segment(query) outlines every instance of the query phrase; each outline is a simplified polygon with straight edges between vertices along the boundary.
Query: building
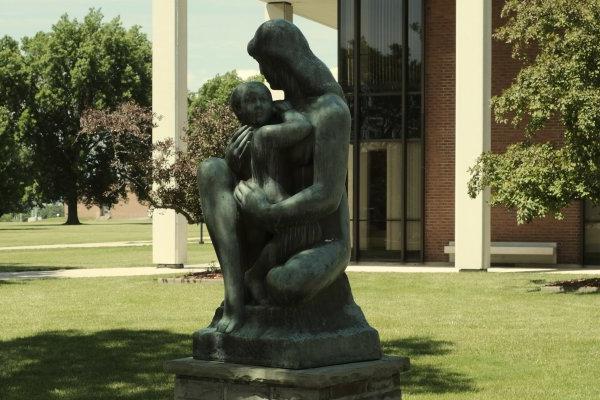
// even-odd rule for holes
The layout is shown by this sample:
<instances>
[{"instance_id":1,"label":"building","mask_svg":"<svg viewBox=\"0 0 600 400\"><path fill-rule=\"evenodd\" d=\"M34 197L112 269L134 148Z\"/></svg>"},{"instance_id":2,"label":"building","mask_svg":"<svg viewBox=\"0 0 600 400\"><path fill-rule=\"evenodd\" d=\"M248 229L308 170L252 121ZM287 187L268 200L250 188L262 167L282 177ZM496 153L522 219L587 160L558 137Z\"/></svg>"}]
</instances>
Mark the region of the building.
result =
<instances>
[{"instance_id":1,"label":"building","mask_svg":"<svg viewBox=\"0 0 600 400\"><path fill-rule=\"evenodd\" d=\"M78 217L85 219L97 219L101 218L112 219L138 219L149 218L150 214L150 210L148 206L141 204L135 194L130 192L126 200L122 200L111 207L99 207L97 206L87 207L82 203L78 203L77 208ZM68 208L66 204L64 206L64 212L66 216L68 213Z\"/></svg>"},{"instance_id":2,"label":"building","mask_svg":"<svg viewBox=\"0 0 600 400\"><path fill-rule=\"evenodd\" d=\"M512 128L495 124L491 119L489 99L509 85L519 69L519 64L510 58L510 47L492 40L491 32L501 24L500 13L504 0L289 0L285 2L262 1L266 3L266 17L292 20L294 13L338 30L338 79L346 95L354 120L350 148L348 186L351 209L353 256L358 261L380 260L402 262L447 263L452 249L459 269L486 269L490 264L490 249L517 253L511 256L491 254L499 260L514 262L557 262L561 264L580 264L597 260L600 252L599 212L576 202L566 210L564 220L545 219L518 226L513 212L499 208L489 209L486 193L473 200L467 194L468 169L480 153L489 149L500 151L509 144L521 139L520 133ZM558 137L559 126L548 128L547 137ZM503 247L496 242L512 242Z\"/></svg>"}]
</instances>

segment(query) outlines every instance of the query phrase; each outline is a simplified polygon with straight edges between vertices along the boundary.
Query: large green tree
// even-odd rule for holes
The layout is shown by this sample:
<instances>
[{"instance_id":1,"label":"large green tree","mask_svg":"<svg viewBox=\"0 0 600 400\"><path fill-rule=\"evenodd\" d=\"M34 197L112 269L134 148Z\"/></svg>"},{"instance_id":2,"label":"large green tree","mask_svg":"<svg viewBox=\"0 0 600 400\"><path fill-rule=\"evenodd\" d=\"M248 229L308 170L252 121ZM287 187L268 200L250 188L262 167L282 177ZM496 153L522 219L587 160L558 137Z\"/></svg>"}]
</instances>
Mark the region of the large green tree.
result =
<instances>
[{"instance_id":1,"label":"large green tree","mask_svg":"<svg viewBox=\"0 0 600 400\"><path fill-rule=\"evenodd\" d=\"M32 182L28 173L28 152L19 129L18 119L23 109L23 101L27 91L26 79L22 55L19 50L18 42L9 37L2 37L0 41L0 214L23 211L28 205L27 195Z\"/></svg>"},{"instance_id":2,"label":"large green tree","mask_svg":"<svg viewBox=\"0 0 600 400\"><path fill-rule=\"evenodd\" d=\"M82 202L88 205L112 205L127 194L127 189L117 171L110 167L113 151L102 136L87 135L80 133L80 119L85 109L114 109L122 102L133 101L142 106L149 106L151 102L151 44L137 26L126 30L118 18L105 23L101 11L91 10L81 22L63 15L49 32L41 32L32 37L23 39L21 48L27 85L18 124L24 138L31 148L32 172L36 182L40 201L49 202L63 199L68 205L68 224L78 224L77 203Z\"/></svg>"},{"instance_id":3,"label":"large green tree","mask_svg":"<svg viewBox=\"0 0 600 400\"><path fill-rule=\"evenodd\" d=\"M510 124L523 130L523 141L510 146L501 154L484 153L472 169L469 193L473 196L486 187L491 188L491 204L506 206L516 210L518 222L529 222L534 218L552 215L561 218L561 210L575 200L588 199L596 204L600 203L600 0L507 0L502 11L506 23L496 31L495 37L511 45L513 57L524 64L511 86L491 101L496 122ZM559 141L544 141L540 134L549 123L560 123L563 134Z\"/></svg>"},{"instance_id":4,"label":"large green tree","mask_svg":"<svg viewBox=\"0 0 600 400\"><path fill-rule=\"evenodd\" d=\"M208 80L195 92L191 92L189 96L189 115L193 116L197 109L203 110L210 105L224 106L229 104L229 99L234 88L241 83L248 81L255 81L264 82L264 77L261 75L257 75L244 79L240 77L236 70L232 70L222 74L218 74L214 77Z\"/></svg>"}]
</instances>

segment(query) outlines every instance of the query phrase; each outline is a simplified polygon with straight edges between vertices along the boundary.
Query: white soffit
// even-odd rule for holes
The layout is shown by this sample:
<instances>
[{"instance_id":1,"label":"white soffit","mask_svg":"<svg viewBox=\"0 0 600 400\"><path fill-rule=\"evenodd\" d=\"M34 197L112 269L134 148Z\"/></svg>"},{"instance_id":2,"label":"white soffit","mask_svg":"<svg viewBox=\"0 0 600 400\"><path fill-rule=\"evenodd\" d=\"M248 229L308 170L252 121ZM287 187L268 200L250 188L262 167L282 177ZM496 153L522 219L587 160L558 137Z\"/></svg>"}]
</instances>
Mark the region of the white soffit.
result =
<instances>
[{"instance_id":1,"label":"white soffit","mask_svg":"<svg viewBox=\"0 0 600 400\"><path fill-rule=\"evenodd\" d=\"M293 13L295 14L327 26L331 28L337 29L337 0L288 0L284 2L291 3L293 6ZM262 0L265 3L273 3L280 2L282 1Z\"/></svg>"}]
</instances>

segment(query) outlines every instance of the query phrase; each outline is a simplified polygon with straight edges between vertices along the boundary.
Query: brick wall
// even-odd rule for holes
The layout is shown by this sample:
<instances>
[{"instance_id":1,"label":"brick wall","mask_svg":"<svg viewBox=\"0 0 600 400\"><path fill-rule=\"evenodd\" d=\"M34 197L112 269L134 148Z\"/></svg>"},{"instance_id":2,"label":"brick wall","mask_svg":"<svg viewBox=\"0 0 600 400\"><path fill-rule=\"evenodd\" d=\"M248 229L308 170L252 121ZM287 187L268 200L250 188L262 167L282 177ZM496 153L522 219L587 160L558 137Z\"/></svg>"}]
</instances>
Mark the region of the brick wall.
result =
<instances>
[{"instance_id":1,"label":"brick wall","mask_svg":"<svg viewBox=\"0 0 600 400\"><path fill-rule=\"evenodd\" d=\"M454 156L455 139L454 135L455 115L455 5L454 0L424 0L425 8L425 156L425 201L424 224L425 242L424 257L425 261L447 261L448 257L443 254L443 246L454 238Z\"/></svg>"},{"instance_id":2,"label":"brick wall","mask_svg":"<svg viewBox=\"0 0 600 400\"><path fill-rule=\"evenodd\" d=\"M127 219L148 218L148 207L145 206L139 203L137 197L134 193L130 193L126 202L121 201L110 210L111 219ZM95 206L88 208L80 202L78 205L78 217L81 219L95 219L100 217L100 211L99 207ZM66 204L65 206L65 215L68 214Z\"/></svg>"},{"instance_id":3,"label":"brick wall","mask_svg":"<svg viewBox=\"0 0 600 400\"><path fill-rule=\"evenodd\" d=\"M496 207L492 209L492 241L525 241L558 242L558 263L581 263L581 249L583 238L581 207L579 202L572 205L564 211L565 219L560 221L550 218L534 221L529 224L517 225L515 213L504 208ZM504 88L508 87L520 68L520 64L511 58L509 46L494 39L492 46L493 63L492 82L492 94L496 95L501 93ZM501 152L511 143L521 140L523 137L518 130L506 125L492 124L492 151ZM546 128L543 135L538 138L542 141L552 141L559 142L561 128L556 122ZM500 14L503 4L503 0L493 0L493 25L494 29L503 24Z\"/></svg>"},{"instance_id":4,"label":"brick wall","mask_svg":"<svg viewBox=\"0 0 600 400\"><path fill-rule=\"evenodd\" d=\"M455 1L425 0L425 148L425 261L447 261L447 256L443 252L443 246L454 238L454 123L455 69ZM558 263L581 263L581 248L583 239L581 205L577 202L564 211L565 219L560 221L549 218L518 226L514 212L501 208L492 208L492 241L537 241L558 242ZM520 67L510 56L510 48L494 40L492 48L492 91L495 96L510 84ZM522 138L518 130L502 125L492 124L492 151L501 151L509 144ZM504 0L493 0L493 29L501 24L500 11ZM541 140L555 140L560 137L560 127L554 124L547 128Z\"/></svg>"}]
</instances>

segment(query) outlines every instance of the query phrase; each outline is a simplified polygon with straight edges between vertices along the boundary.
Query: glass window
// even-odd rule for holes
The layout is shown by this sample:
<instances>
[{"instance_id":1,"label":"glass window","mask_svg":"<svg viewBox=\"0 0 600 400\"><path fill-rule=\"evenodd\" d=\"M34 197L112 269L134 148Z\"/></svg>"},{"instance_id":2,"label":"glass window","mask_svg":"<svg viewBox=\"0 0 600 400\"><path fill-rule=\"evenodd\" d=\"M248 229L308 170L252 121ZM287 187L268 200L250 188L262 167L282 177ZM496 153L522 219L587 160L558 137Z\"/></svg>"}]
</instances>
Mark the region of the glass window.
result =
<instances>
[{"instance_id":1,"label":"glass window","mask_svg":"<svg viewBox=\"0 0 600 400\"><path fill-rule=\"evenodd\" d=\"M361 109L360 111L362 116L360 130L361 139L402 139L402 96L362 96L361 101Z\"/></svg>"},{"instance_id":2,"label":"glass window","mask_svg":"<svg viewBox=\"0 0 600 400\"><path fill-rule=\"evenodd\" d=\"M585 242L584 251L584 263L590 265L600 265L600 206L593 205L590 201L586 201L584 205L584 214L585 218L584 225L584 244Z\"/></svg>"},{"instance_id":3,"label":"glass window","mask_svg":"<svg viewBox=\"0 0 600 400\"><path fill-rule=\"evenodd\" d=\"M354 113L355 112L354 107L354 96L351 94L347 94L346 97L346 101L349 108L352 120L351 128L350 141L353 142L356 140L355 135Z\"/></svg>"},{"instance_id":4,"label":"glass window","mask_svg":"<svg viewBox=\"0 0 600 400\"><path fill-rule=\"evenodd\" d=\"M421 138L421 94L411 94L406 97L407 104L406 111L406 129L408 138Z\"/></svg>"},{"instance_id":5,"label":"glass window","mask_svg":"<svg viewBox=\"0 0 600 400\"><path fill-rule=\"evenodd\" d=\"M422 46L422 0L410 0L408 6L408 44L407 77L408 83L407 91L412 92L421 92Z\"/></svg>"},{"instance_id":6,"label":"glass window","mask_svg":"<svg viewBox=\"0 0 600 400\"><path fill-rule=\"evenodd\" d=\"M402 75L403 71L402 52L402 32L403 28L402 17L403 2L396 0L373 0L361 2L360 31L361 36L360 47L360 87L362 92L400 92L402 88Z\"/></svg>"},{"instance_id":7,"label":"glass window","mask_svg":"<svg viewBox=\"0 0 600 400\"><path fill-rule=\"evenodd\" d=\"M339 0L339 80L352 111L353 125L350 147L348 185L353 253L360 258L379 258L418 261L423 258L423 185L422 69L423 62L422 45L422 0ZM358 65L358 83L353 79ZM360 43L359 49L355 49L355 43Z\"/></svg>"},{"instance_id":8,"label":"glass window","mask_svg":"<svg viewBox=\"0 0 600 400\"><path fill-rule=\"evenodd\" d=\"M340 0L339 4L340 20L338 35L339 35L338 79L338 81L346 93L352 92L354 72L354 28L354 5L352 0Z\"/></svg>"},{"instance_id":9,"label":"glass window","mask_svg":"<svg viewBox=\"0 0 600 400\"><path fill-rule=\"evenodd\" d=\"M403 208L402 185L402 142L370 142L361 144L359 181L359 214L360 247L362 251L375 256L384 256L390 252L400 252L402 248L402 212Z\"/></svg>"},{"instance_id":10,"label":"glass window","mask_svg":"<svg viewBox=\"0 0 600 400\"><path fill-rule=\"evenodd\" d=\"M587 221L591 221L600 222L600 206L596 206L592 203L590 201L586 201L585 204L585 220Z\"/></svg>"}]
</instances>

